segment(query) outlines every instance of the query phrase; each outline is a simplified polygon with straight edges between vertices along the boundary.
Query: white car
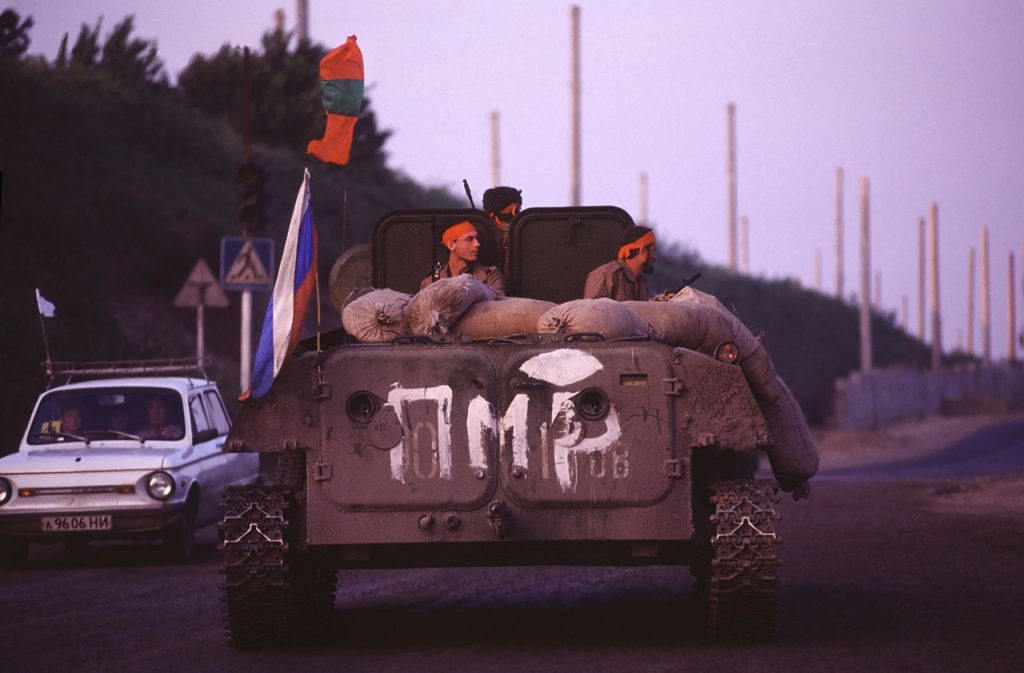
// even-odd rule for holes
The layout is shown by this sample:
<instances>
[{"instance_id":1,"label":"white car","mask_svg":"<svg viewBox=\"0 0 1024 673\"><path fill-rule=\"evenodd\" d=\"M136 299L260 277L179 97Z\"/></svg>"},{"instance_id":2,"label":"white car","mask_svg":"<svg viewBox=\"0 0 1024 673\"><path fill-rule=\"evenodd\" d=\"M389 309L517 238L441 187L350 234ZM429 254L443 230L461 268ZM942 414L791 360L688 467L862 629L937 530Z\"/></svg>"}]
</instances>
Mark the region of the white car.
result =
<instances>
[{"instance_id":1,"label":"white car","mask_svg":"<svg viewBox=\"0 0 1024 673\"><path fill-rule=\"evenodd\" d=\"M96 539L162 538L173 560L185 562L193 555L195 529L219 520L220 492L225 486L255 484L260 476L258 455L221 451L231 424L215 382L186 376L149 376L82 381L55 387L41 394L17 452L0 458L0 563L9 568L24 565L31 542L61 541L70 545Z\"/></svg>"}]
</instances>

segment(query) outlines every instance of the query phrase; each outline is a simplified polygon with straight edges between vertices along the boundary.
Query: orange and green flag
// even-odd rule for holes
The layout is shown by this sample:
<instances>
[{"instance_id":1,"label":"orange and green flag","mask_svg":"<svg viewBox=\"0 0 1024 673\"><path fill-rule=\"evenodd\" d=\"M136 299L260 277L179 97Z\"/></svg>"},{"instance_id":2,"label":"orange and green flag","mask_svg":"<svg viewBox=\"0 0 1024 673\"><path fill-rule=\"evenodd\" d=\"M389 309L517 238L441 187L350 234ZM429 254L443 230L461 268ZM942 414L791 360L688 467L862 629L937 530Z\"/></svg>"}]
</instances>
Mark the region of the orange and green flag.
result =
<instances>
[{"instance_id":1,"label":"orange and green flag","mask_svg":"<svg viewBox=\"0 0 1024 673\"><path fill-rule=\"evenodd\" d=\"M354 129L359 113L363 97L364 81L364 70L362 54L353 35L342 45L329 52L320 62L320 76L323 95L322 99L327 118L326 129L323 138L311 140L308 144L307 151L325 162L345 165L349 161Z\"/></svg>"}]
</instances>

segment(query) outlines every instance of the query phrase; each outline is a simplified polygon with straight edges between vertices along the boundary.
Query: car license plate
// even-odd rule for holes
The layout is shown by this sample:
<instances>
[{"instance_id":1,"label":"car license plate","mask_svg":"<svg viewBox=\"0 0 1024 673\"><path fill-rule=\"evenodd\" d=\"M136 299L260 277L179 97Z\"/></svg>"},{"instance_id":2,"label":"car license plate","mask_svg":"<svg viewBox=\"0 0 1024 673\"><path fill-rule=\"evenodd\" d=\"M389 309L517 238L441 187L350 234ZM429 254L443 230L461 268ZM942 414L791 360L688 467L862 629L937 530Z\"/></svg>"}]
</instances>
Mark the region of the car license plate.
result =
<instances>
[{"instance_id":1,"label":"car license plate","mask_svg":"<svg viewBox=\"0 0 1024 673\"><path fill-rule=\"evenodd\" d=\"M107 530L112 530L112 515L82 515L76 516L43 517L41 522L43 532L61 532Z\"/></svg>"}]
</instances>

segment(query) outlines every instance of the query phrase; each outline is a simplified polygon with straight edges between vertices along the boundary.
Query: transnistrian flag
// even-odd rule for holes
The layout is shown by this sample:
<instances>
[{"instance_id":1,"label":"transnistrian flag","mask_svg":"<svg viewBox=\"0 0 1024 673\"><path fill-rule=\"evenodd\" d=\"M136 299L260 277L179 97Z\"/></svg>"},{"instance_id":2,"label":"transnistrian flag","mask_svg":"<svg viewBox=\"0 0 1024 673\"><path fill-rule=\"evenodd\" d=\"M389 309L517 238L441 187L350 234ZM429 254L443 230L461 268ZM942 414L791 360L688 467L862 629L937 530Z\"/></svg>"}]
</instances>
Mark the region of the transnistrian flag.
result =
<instances>
[{"instance_id":1,"label":"transnistrian flag","mask_svg":"<svg viewBox=\"0 0 1024 673\"><path fill-rule=\"evenodd\" d=\"M243 394L240 399L258 399L266 394L284 362L294 349L315 287L317 267L317 236L313 221L309 183L310 176L307 168L295 203L273 292L268 305L255 356L250 390Z\"/></svg>"},{"instance_id":2,"label":"transnistrian flag","mask_svg":"<svg viewBox=\"0 0 1024 673\"><path fill-rule=\"evenodd\" d=\"M55 317L55 306L51 301L46 300L41 294L37 287L35 291L37 300L37 304L40 315L44 317Z\"/></svg>"},{"instance_id":3,"label":"transnistrian flag","mask_svg":"<svg viewBox=\"0 0 1024 673\"><path fill-rule=\"evenodd\" d=\"M320 74L323 104L327 118L325 134L322 140L310 140L306 150L324 162L346 165L349 161L354 129L362 104L364 85L364 68L362 54L356 42L356 36L351 35L344 44L329 52L320 62Z\"/></svg>"}]
</instances>

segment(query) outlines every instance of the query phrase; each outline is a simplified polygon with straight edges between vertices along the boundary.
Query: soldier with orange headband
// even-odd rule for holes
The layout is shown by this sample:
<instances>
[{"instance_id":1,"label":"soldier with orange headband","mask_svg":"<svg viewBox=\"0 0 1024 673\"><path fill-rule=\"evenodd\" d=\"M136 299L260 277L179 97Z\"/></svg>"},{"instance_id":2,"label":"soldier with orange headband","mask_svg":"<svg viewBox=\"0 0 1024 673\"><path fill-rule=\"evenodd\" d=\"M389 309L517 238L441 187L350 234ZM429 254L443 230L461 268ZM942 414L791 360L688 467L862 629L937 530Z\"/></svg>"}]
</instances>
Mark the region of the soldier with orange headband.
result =
<instances>
[{"instance_id":1,"label":"soldier with orange headband","mask_svg":"<svg viewBox=\"0 0 1024 673\"><path fill-rule=\"evenodd\" d=\"M448 263L437 272L422 279L420 289L425 288L437 279L454 277L466 273L471 274L491 289L500 297L505 295L505 282L502 274L495 266L484 266L478 262L480 243L475 226L469 220L462 220L445 227L441 237L442 244L449 250Z\"/></svg>"},{"instance_id":2,"label":"soldier with orange headband","mask_svg":"<svg viewBox=\"0 0 1024 673\"><path fill-rule=\"evenodd\" d=\"M483 195L483 209L496 224L499 234L499 266L506 277L510 276L510 268L508 251L510 235L510 224L522 209L522 201L521 190L507 186L496 186L486 190Z\"/></svg>"},{"instance_id":3,"label":"soldier with orange headband","mask_svg":"<svg viewBox=\"0 0 1024 673\"><path fill-rule=\"evenodd\" d=\"M651 292L645 275L653 272L656 259L656 241L652 229L642 226L633 226L623 231L620 241L620 247L616 259L594 269L587 277L583 297L588 299L593 298L608 297L617 301L645 301L651 299Z\"/></svg>"}]
</instances>

